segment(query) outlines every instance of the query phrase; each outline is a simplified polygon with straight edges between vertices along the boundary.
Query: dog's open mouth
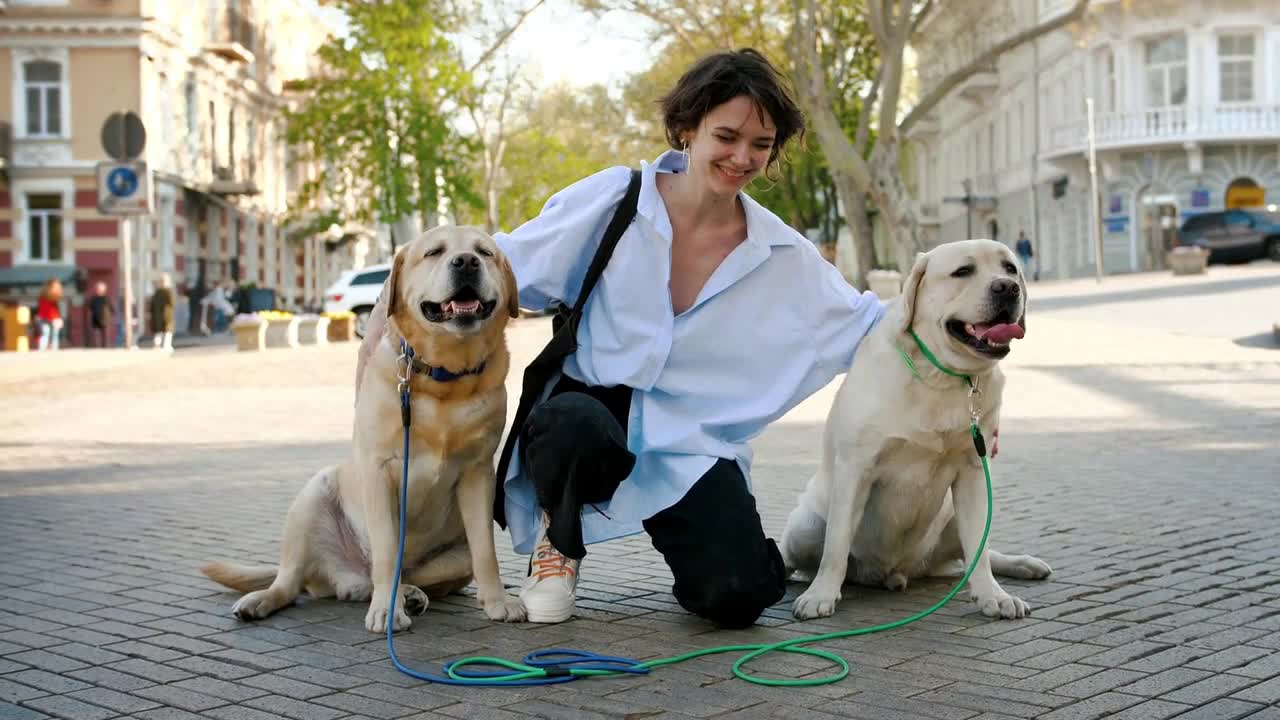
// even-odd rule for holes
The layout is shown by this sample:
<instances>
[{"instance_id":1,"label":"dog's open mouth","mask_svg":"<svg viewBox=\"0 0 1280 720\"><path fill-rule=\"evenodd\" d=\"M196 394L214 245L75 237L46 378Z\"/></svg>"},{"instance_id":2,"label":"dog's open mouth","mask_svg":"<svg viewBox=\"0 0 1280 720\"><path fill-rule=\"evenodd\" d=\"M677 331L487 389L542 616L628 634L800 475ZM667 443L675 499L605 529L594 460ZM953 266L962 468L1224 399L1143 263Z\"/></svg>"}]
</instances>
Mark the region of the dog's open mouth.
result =
<instances>
[{"instance_id":1,"label":"dog's open mouth","mask_svg":"<svg viewBox=\"0 0 1280 720\"><path fill-rule=\"evenodd\" d=\"M958 319L952 319L946 322L947 331L954 337L980 353L989 356L999 358L1007 354L1010 348L1010 341L1024 337L1024 328L1013 320L1008 311L1002 311L987 322L979 323L971 323Z\"/></svg>"},{"instance_id":2,"label":"dog's open mouth","mask_svg":"<svg viewBox=\"0 0 1280 720\"><path fill-rule=\"evenodd\" d=\"M497 300L482 300L475 289L469 286L463 286L452 297L442 302L422 301L421 308L423 315L431 322L439 323L454 320L470 321L487 319L493 312L497 304Z\"/></svg>"}]
</instances>

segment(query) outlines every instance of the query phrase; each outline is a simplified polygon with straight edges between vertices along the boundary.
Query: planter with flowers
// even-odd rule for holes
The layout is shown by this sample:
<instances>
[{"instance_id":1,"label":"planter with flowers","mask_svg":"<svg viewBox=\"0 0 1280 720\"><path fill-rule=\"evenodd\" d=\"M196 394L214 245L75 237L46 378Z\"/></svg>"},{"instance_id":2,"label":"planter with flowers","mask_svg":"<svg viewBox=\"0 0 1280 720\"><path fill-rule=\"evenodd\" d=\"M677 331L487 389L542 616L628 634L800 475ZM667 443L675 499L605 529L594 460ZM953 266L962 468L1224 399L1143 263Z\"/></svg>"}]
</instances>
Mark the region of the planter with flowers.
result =
<instances>
[{"instance_id":1,"label":"planter with flowers","mask_svg":"<svg viewBox=\"0 0 1280 720\"><path fill-rule=\"evenodd\" d=\"M325 312L321 315L328 320L327 329L327 338L329 342L346 342L355 340L356 317L354 313L347 311Z\"/></svg>"},{"instance_id":2,"label":"planter with flowers","mask_svg":"<svg viewBox=\"0 0 1280 720\"><path fill-rule=\"evenodd\" d=\"M266 348L291 348L300 346L298 334L299 322L298 317L291 313L282 311L259 311L257 315L267 323L266 336Z\"/></svg>"},{"instance_id":3,"label":"planter with flowers","mask_svg":"<svg viewBox=\"0 0 1280 720\"><path fill-rule=\"evenodd\" d=\"M1197 246L1176 246L1166 254L1166 262L1172 271L1174 275L1183 275L1202 274L1206 272L1210 253L1208 249Z\"/></svg>"},{"instance_id":4,"label":"planter with flowers","mask_svg":"<svg viewBox=\"0 0 1280 720\"><path fill-rule=\"evenodd\" d=\"M234 316L230 327L235 337L238 351L259 351L266 347L267 322L256 313L240 314Z\"/></svg>"},{"instance_id":5,"label":"planter with flowers","mask_svg":"<svg viewBox=\"0 0 1280 720\"><path fill-rule=\"evenodd\" d=\"M298 338L300 343L304 345L323 345L328 343L328 327L331 319L322 315L310 314L298 316Z\"/></svg>"},{"instance_id":6,"label":"planter with flowers","mask_svg":"<svg viewBox=\"0 0 1280 720\"><path fill-rule=\"evenodd\" d=\"M867 272L868 289L883 301L901 294L902 276L897 270L887 269L874 269Z\"/></svg>"}]
</instances>

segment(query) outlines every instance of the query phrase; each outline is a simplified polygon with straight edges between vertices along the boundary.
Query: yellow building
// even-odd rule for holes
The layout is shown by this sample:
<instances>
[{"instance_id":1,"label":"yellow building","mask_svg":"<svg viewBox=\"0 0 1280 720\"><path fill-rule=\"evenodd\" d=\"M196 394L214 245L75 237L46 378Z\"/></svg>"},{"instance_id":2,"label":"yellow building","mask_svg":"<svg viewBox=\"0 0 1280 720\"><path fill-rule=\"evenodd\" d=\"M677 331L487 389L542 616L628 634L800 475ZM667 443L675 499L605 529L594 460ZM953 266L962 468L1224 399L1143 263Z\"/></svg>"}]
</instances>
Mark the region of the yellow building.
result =
<instances>
[{"instance_id":1,"label":"yellow building","mask_svg":"<svg viewBox=\"0 0 1280 720\"><path fill-rule=\"evenodd\" d=\"M83 289L104 281L115 299L124 292L122 238L133 237L133 285L145 299L162 272L170 274L181 295L198 298L205 290L228 281L276 290L277 306L293 308L317 307L332 270L351 264L333 256L337 237L286 237L283 218L300 173L290 162L281 112L291 100L287 88L315 71L316 51L332 29L300 0L0 0L0 85L0 163L0 300L31 303L46 277L67 278L69 341L83 343ZM102 124L113 112L137 112L147 129L144 159L152 173L153 212L132 222L97 213L96 164L108 159L101 140ZM187 317L188 303L179 300L179 321Z\"/></svg>"}]
</instances>

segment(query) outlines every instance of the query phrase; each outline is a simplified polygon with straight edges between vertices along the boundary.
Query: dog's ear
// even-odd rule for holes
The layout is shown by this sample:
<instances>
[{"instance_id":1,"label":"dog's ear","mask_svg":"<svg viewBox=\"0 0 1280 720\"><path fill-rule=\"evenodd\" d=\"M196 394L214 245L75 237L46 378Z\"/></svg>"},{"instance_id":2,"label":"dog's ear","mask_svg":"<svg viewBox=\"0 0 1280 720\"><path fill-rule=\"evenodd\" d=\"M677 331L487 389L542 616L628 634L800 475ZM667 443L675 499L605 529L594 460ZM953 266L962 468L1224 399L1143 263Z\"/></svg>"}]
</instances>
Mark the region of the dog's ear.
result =
<instances>
[{"instance_id":1,"label":"dog's ear","mask_svg":"<svg viewBox=\"0 0 1280 720\"><path fill-rule=\"evenodd\" d=\"M386 314L389 323L395 324L395 316L399 309L400 300L399 295L400 278L404 263L406 254L403 249L394 256L390 275L387 281L386 293L387 297Z\"/></svg>"},{"instance_id":2,"label":"dog's ear","mask_svg":"<svg viewBox=\"0 0 1280 720\"><path fill-rule=\"evenodd\" d=\"M928 256L924 253L918 253L913 266L905 281L901 291L902 301L902 322L899 332L905 332L911 327L914 317L916 298L927 268Z\"/></svg>"},{"instance_id":3,"label":"dog's ear","mask_svg":"<svg viewBox=\"0 0 1280 720\"><path fill-rule=\"evenodd\" d=\"M511 318L519 318L520 308L518 294L518 287L516 279L510 263L505 254L499 253L500 267L503 276L504 286L507 302L507 310Z\"/></svg>"}]
</instances>

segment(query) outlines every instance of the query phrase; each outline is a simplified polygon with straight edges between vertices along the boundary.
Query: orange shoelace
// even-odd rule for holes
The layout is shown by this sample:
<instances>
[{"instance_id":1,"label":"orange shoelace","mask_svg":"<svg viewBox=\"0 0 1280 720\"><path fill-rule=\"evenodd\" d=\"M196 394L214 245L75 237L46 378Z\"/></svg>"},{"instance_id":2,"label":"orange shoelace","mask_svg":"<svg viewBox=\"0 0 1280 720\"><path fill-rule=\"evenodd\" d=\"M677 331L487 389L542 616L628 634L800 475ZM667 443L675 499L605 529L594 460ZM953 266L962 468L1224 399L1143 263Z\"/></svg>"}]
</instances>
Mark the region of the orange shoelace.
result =
<instances>
[{"instance_id":1,"label":"orange shoelace","mask_svg":"<svg viewBox=\"0 0 1280 720\"><path fill-rule=\"evenodd\" d=\"M555 549L549 542L544 542L537 547L532 562L532 575L540 580L548 578L572 576L576 573L574 563Z\"/></svg>"}]
</instances>

